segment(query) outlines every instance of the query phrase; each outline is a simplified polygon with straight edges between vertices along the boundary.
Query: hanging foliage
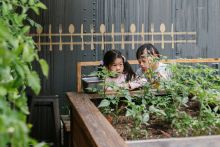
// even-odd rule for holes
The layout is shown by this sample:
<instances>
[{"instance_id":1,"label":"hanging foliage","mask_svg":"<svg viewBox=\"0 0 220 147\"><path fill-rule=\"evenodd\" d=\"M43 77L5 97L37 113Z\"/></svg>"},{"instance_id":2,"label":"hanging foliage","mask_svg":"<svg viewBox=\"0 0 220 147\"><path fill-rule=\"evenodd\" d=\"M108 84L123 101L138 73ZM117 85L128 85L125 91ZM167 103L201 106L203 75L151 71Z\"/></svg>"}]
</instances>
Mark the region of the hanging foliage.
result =
<instances>
[{"instance_id":1,"label":"hanging foliage","mask_svg":"<svg viewBox=\"0 0 220 147\"><path fill-rule=\"evenodd\" d=\"M44 59L39 59L37 52L35 44L32 37L28 36L31 25L35 25L34 21L29 18L28 14L29 10L33 10L35 13L39 14L39 9L46 9L46 6L38 0L0 0L0 146L3 147L7 146L18 147L24 147L32 145L41 146L45 144L36 144L36 141L30 138L28 134L31 126L26 124L26 115L29 114L27 105L26 88L29 87L37 94L40 92L40 80L38 74L32 68L31 64L34 60L38 61L41 66L44 75L47 76L48 70L48 66Z\"/></svg>"}]
</instances>

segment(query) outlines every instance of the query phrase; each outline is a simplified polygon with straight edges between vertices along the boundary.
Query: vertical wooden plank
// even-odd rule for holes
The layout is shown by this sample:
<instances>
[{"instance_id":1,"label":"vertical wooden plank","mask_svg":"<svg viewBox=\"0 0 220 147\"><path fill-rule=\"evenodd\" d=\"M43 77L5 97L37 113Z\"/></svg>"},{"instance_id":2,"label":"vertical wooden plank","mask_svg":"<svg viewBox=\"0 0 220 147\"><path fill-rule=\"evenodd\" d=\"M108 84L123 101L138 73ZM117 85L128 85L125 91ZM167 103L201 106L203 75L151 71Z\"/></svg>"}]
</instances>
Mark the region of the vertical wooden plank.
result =
<instances>
[{"instance_id":1,"label":"vertical wooden plank","mask_svg":"<svg viewBox=\"0 0 220 147\"><path fill-rule=\"evenodd\" d=\"M62 65L59 65L65 67L63 71L59 71L58 73L62 72L63 73L63 77L58 77L60 78L64 81L62 85L62 92L59 92L60 98L61 96L60 105L61 113L63 114L67 114L69 113L68 109L68 105L66 100L64 94L66 91L72 91L77 89L76 78L76 69L77 65L76 65L78 58L78 51L76 51L80 49L80 46L75 46L73 47L73 51L70 51L70 46L64 46L63 48L64 60ZM62 16L64 19L63 23L62 21L63 27L63 31L67 33L69 33L69 31L68 29L70 24L73 24L75 28L75 32L79 33L80 26L81 22L81 16L83 16L82 5L82 3L80 2L70 0L66 0L61 2L65 3L64 4L64 15ZM66 41L70 41L70 38L68 37L64 37L63 40ZM76 41L76 40L79 41L77 38L73 37L73 40ZM60 84L56 82L55 84ZM59 11L59 8L56 10ZM57 66L59 66L58 65L54 65Z\"/></svg>"},{"instance_id":2,"label":"vertical wooden plank","mask_svg":"<svg viewBox=\"0 0 220 147\"><path fill-rule=\"evenodd\" d=\"M199 0L198 3L198 8L197 25L197 44L199 51L197 51L197 57L201 57L206 58L207 56L207 39L208 27L207 27L209 22L208 21L208 15L207 17L208 12L207 8L208 4L208 0Z\"/></svg>"},{"instance_id":3,"label":"vertical wooden plank","mask_svg":"<svg viewBox=\"0 0 220 147\"><path fill-rule=\"evenodd\" d=\"M212 57L219 57L220 55L220 40L219 42L220 34L220 14L220 1L218 0L211 0L213 1L208 1L208 23L208 45L207 56Z\"/></svg>"},{"instance_id":4,"label":"vertical wooden plank","mask_svg":"<svg viewBox=\"0 0 220 147\"><path fill-rule=\"evenodd\" d=\"M185 21L184 12L182 8L182 2L181 0L177 0L175 4L176 4L176 9L175 14L176 12L175 26L174 24L175 28L175 31L180 32L184 31L185 27L184 23ZM183 48L184 50L184 45L182 44L177 44L176 47L175 51L176 53L175 58L180 58L182 53ZM176 36L175 39L185 39L181 36Z\"/></svg>"},{"instance_id":5,"label":"vertical wooden plank","mask_svg":"<svg viewBox=\"0 0 220 147\"><path fill-rule=\"evenodd\" d=\"M171 31L172 17L172 13L171 15L172 9L172 1L170 0L162 0L164 1L158 0L150 0L149 7L149 23L153 23L154 24L154 28L155 32L160 32L160 24L163 23L164 23L166 27L165 32L167 32ZM165 44L165 49L163 49L161 48L161 44L155 44L156 48L158 48L160 53L163 55L168 57L169 59L172 54L173 50L171 48L171 44ZM154 36L155 40L161 40L162 38L159 34L158 36ZM165 40L171 39L170 38L170 36L165 36Z\"/></svg>"},{"instance_id":6,"label":"vertical wooden plank","mask_svg":"<svg viewBox=\"0 0 220 147\"><path fill-rule=\"evenodd\" d=\"M173 30L175 33L176 29L176 23L175 25L176 19L176 12L175 14L176 10L176 0L171 0L171 26L173 23ZM172 52L170 56L172 59L176 57L176 50L177 46L178 45L174 44L174 49L172 48ZM174 36L174 41L176 38L174 34ZM172 47L172 43L171 46Z\"/></svg>"},{"instance_id":7,"label":"vertical wooden plank","mask_svg":"<svg viewBox=\"0 0 220 147\"><path fill-rule=\"evenodd\" d=\"M105 11L105 5L106 1L100 0L96 0L97 4L96 11L97 14L95 24L96 25L95 30L97 30L98 33L99 31L99 29L100 25L105 23L105 14L106 16L104 9ZM96 52L95 50L96 54L96 60L102 60L103 54L104 51L100 50L100 47L98 46L96 46ZM96 37L97 40L100 38Z\"/></svg>"},{"instance_id":8,"label":"vertical wooden plank","mask_svg":"<svg viewBox=\"0 0 220 147\"><path fill-rule=\"evenodd\" d=\"M181 31L188 32L192 32L196 31L196 29L198 25L198 6L197 0L191 0L190 2L188 1L183 1L182 6L183 14L185 18L183 24L184 22L184 26L185 25L183 30ZM188 42L181 44L183 45L181 57L188 58L193 58L200 57L201 55L201 48L197 48L199 47L195 45L197 44L186 43ZM187 40L189 39L189 40L193 37L185 36L183 35L182 37Z\"/></svg>"},{"instance_id":9,"label":"vertical wooden plank","mask_svg":"<svg viewBox=\"0 0 220 147\"><path fill-rule=\"evenodd\" d=\"M64 53L63 51L59 51L59 46L53 46L52 54L53 58L53 67L51 70L53 74L53 79L51 82L52 90L52 94L62 95L63 91L64 79L64 72L59 72L61 71L65 71L64 64ZM50 11L50 15L52 18L52 22L51 24L52 28L52 32L59 32L59 24L62 24L62 29L63 31L64 13L64 4L62 1L56 0L55 0L53 4L51 3L52 4L52 8ZM55 38L52 40L59 41L59 38ZM64 47L63 49L65 49ZM61 99L60 101L62 101Z\"/></svg>"}]
</instances>

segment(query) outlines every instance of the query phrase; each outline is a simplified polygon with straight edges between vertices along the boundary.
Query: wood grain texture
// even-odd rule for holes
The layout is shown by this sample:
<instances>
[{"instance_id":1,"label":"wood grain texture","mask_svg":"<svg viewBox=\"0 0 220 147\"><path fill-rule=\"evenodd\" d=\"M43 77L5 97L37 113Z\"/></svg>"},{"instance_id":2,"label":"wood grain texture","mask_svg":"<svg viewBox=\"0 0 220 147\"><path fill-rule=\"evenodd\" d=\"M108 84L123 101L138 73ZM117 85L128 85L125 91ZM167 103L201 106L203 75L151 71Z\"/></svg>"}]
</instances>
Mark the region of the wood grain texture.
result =
<instances>
[{"instance_id":1,"label":"wood grain texture","mask_svg":"<svg viewBox=\"0 0 220 147\"><path fill-rule=\"evenodd\" d=\"M73 92L69 92L68 91L67 96L71 105L71 112L72 110L71 118L72 124L71 128L72 142L74 146L89 147L127 147L127 145L124 141L116 131L95 106L90 100L89 97L91 97L87 94Z\"/></svg>"}]
</instances>

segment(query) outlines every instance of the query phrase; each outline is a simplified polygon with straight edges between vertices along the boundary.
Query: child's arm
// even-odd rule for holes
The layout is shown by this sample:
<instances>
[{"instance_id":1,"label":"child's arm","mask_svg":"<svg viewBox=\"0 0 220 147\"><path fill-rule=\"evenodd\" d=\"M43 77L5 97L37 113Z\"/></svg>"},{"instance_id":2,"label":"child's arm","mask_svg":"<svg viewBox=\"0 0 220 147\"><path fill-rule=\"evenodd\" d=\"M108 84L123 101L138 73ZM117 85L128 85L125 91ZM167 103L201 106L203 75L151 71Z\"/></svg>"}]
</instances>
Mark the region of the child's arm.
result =
<instances>
[{"instance_id":1,"label":"child's arm","mask_svg":"<svg viewBox=\"0 0 220 147\"><path fill-rule=\"evenodd\" d=\"M116 87L126 88L124 89L129 89L129 84L125 82L125 76L123 75L120 76L116 78L107 78L106 81L106 86L105 90L108 91L112 91L116 89L118 88Z\"/></svg>"},{"instance_id":2,"label":"child's arm","mask_svg":"<svg viewBox=\"0 0 220 147\"><path fill-rule=\"evenodd\" d=\"M147 79L145 78L138 78L128 83L130 91L131 90L132 90L143 87L147 82Z\"/></svg>"},{"instance_id":3,"label":"child's arm","mask_svg":"<svg viewBox=\"0 0 220 147\"><path fill-rule=\"evenodd\" d=\"M129 83L120 83L122 84L117 84L117 87L125 88L126 89L131 89L129 87ZM113 88L109 86L104 89L107 91L114 91L114 88Z\"/></svg>"}]
</instances>

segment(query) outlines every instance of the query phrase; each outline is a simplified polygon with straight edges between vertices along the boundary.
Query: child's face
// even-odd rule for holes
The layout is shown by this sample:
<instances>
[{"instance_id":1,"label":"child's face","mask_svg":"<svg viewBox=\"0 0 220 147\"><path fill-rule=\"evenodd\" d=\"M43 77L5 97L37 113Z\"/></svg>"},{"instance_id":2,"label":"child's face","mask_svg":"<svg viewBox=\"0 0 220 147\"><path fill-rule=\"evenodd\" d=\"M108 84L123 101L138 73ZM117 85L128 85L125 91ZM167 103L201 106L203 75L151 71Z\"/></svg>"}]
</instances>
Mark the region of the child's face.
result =
<instances>
[{"instance_id":1,"label":"child's face","mask_svg":"<svg viewBox=\"0 0 220 147\"><path fill-rule=\"evenodd\" d=\"M115 72L119 73L123 73L124 68L123 59L121 58L116 58L116 60L112 63L114 64L111 64L108 68L109 70Z\"/></svg>"},{"instance_id":2,"label":"child's face","mask_svg":"<svg viewBox=\"0 0 220 147\"><path fill-rule=\"evenodd\" d=\"M141 59L138 59L139 64L143 71L145 71L149 68L152 67L153 60L153 56L148 55L146 48L143 53L140 58Z\"/></svg>"},{"instance_id":3,"label":"child's face","mask_svg":"<svg viewBox=\"0 0 220 147\"><path fill-rule=\"evenodd\" d=\"M145 71L149 68L151 67L151 59L150 59L146 57L141 57L143 58L138 59L139 64L142 70Z\"/></svg>"}]
</instances>

